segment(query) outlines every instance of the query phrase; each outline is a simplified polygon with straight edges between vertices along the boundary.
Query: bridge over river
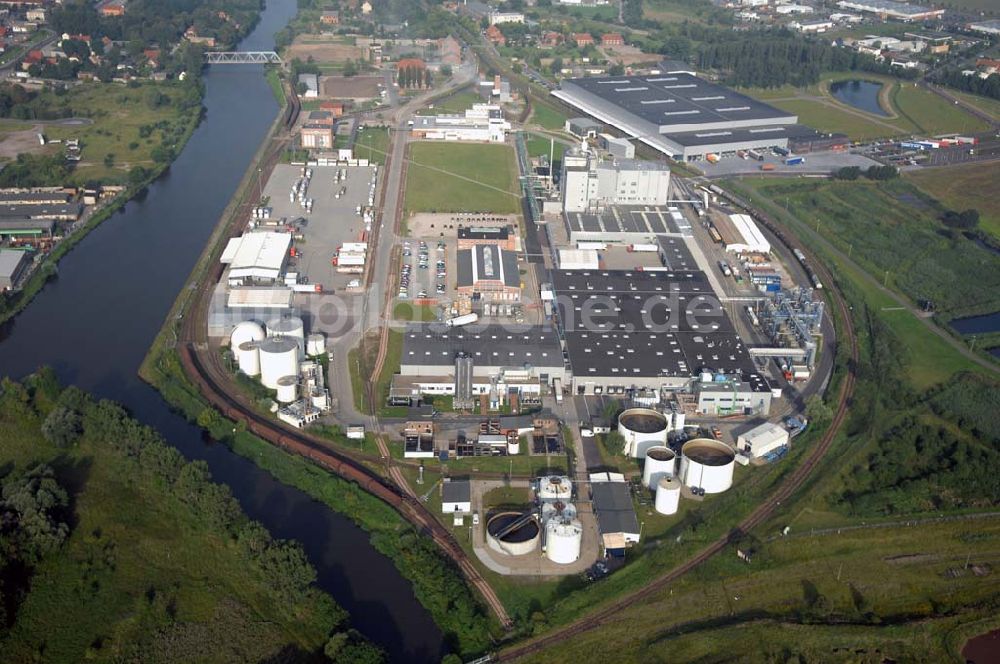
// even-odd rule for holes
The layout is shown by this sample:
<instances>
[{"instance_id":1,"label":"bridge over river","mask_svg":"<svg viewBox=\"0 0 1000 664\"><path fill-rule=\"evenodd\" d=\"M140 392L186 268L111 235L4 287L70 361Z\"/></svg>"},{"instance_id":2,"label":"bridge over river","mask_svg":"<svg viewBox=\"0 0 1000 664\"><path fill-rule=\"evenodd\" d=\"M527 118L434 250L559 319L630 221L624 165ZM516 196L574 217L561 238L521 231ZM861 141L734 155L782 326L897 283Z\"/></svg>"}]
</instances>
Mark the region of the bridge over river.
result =
<instances>
[{"instance_id":1,"label":"bridge over river","mask_svg":"<svg viewBox=\"0 0 1000 664\"><path fill-rule=\"evenodd\" d=\"M244 51L222 52L210 51L205 53L205 60L207 64L281 64L282 61L279 55L274 51Z\"/></svg>"}]
</instances>

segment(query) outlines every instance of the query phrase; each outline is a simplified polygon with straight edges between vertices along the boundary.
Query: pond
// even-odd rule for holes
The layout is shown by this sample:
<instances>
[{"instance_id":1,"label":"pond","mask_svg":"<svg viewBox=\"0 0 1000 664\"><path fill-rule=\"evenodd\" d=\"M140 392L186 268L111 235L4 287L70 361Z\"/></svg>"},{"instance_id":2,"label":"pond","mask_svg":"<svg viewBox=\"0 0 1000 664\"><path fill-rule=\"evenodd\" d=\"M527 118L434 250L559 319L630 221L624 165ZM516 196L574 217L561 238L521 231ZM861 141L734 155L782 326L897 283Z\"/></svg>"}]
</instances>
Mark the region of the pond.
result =
<instances>
[{"instance_id":1,"label":"pond","mask_svg":"<svg viewBox=\"0 0 1000 664\"><path fill-rule=\"evenodd\" d=\"M964 660L973 664L1000 664L1000 629L984 634L969 640L963 648L961 653Z\"/></svg>"},{"instance_id":2,"label":"pond","mask_svg":"<svg viewBox=\"0 0 1000 664\"><path fill-rule=\"evenodd\" d=\"M847 80L835 82L830 85L830 92L837 100L866 112L885 117L890 117L888 113L882 108L879 102L879 93L882 87L882 83L862 80Z\"/></svg>"},{"instance_id":3,"label":"pond","mask_svg":"<svg viewBox=\"0 0 1000 664\"><path fill-rule=\"evenodd\" d=\"M956 319L951 321L951 326L958 332L963 335L987 334L989 333L1000 332L1000 312L995 312L990 314L974 316Z\"/></svg>"}]
</instances>

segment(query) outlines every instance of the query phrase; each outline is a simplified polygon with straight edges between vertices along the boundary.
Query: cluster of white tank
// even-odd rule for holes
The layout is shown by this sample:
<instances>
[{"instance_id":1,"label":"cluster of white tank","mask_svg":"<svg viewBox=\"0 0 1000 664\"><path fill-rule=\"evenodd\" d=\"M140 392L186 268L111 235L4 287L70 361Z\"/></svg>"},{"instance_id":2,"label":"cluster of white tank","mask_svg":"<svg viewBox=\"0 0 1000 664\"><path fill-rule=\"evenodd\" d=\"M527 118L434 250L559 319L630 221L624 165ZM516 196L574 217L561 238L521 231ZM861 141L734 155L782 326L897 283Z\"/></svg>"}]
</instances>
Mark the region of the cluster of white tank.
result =
<instances>
[{"instance_id":1,"label":"cluster of white tank","mask_svg":"<svg viewBox=\"0 0 1000 664\"><path fill-rule=\"evenodd\" d=\"M634 458L644 458L648 448L666 446L669 432L683 430L685 423L685 416L683 412L674 412L665 414L650 408L631 408L622 412L618 417L617 430L625 440L625 453Z\"/></svg>"},{"instance_id":2,"label":"cluster of white tank","mask_svg":"<svg viewBox=\"0 0 1000 664\"><path fill-rule=\"evenodd\" d=\"M647 449L643 467L643 483L647 488L655 490L661 477L674 477L676 473L676 454L669 448L665 446L655 446Z\"/></svg>"},{"instance_id":3,"label":"cluster of white tank","mask_svg":"<svg viewBox=\"0 0 1000 664\"><path fill-rule=\"evenodd\" d=\"M321 355L326 352L324 335L318 333L309 335L307 340L304 333L304 323L300 317L274 318L267 322L266 330L256 322L244 321L235 326L230 337L230 343L240 371L251 377L259 377L262 385L277 392L277 402L286 404L299 399L299 388L302 381L303 395L315 406L325 409L329 406L328 394L323 385L321 371L315 362L299 364L303 357Z\"/></svg>"},{"instance_id":4,"label":"cluster of white tank","mask_svg":"<svg viewBox=\"0 0 1000 664\"><path fill-rule=\"evenodd\" d=\"M302 167L301 176L292 187L289 196L289 201L293 203L297 200L302 208L308 213L312 211L314 201L306 196L308 186L312 176L312 168Z\"/></svg>"}]
</instances>

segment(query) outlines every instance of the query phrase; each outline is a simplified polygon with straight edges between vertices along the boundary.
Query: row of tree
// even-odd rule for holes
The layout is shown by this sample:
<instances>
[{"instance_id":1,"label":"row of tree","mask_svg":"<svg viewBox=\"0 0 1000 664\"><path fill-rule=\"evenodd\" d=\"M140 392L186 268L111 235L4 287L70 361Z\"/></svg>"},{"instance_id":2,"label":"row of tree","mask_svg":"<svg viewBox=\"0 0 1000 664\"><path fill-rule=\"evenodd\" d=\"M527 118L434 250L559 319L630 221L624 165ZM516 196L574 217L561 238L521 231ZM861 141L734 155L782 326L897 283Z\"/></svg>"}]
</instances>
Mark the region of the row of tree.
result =
<instances>
[{"instance_id":1,"label":"row of tree","mask_svg":"<svg viewBox=\"0 0 1000 664\"><path fill-rule=\"evenodd\" d=\"M397 82L401 88L423 88L430 87L432 83L432 75L430 70L422 67L414 67L404 67L398 70L397 75Z\"/></svg>"}]
</instances>

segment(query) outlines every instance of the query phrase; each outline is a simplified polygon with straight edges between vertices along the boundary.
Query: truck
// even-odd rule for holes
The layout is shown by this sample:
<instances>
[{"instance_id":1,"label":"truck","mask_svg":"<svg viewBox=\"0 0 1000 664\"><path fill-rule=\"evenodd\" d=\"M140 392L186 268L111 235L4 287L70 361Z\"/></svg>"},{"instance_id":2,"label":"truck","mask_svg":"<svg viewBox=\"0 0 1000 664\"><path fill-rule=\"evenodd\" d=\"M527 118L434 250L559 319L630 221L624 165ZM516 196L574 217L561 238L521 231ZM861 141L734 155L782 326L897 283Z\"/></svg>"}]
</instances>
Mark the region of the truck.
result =
<instances>
[{"instance_id":1,"label":"truck","mask_svg":"<svg viewBox=\"0 0 1000 664\"><path fill-rule=\"evenodd\" d=\"M354 253L366 253L368 246L366 242L346 242L341 245L340 250L341 252Z\"/></svg>"},{"instance_id":2,"label":"truck","mask_svg":"<svg viewBox=\"0 0 1000 664\"><path fill-rule=\"evenodd\" d=\"M779 156L787 156L791 153L788 149L781 147L774 147L773 150L774 153Z\"/></svg>"},{"instance_id":3,"label":"truck","mask_svg":"<svg viewBox=\"0 0 1000 664\"><path fill-rule=\"evenodd\" d=\"M730 267L725 261L719 261L719 267L722 273L726 276L732 276L732 271Z\"/></svg>"},{"instance_id":4,"label":"truck","mask_svg":"<svg viewBox=\"0 0 1000 664\"><path fill-rule=\"evenodd\" d=\"M319 293L323 292L323 288L321 284L315 284L297 283L291 285L293 292L312 292Z\"/></svg>"},{"instance_id":5,"label":"truck","mask_svg":"<svg viewBox=\"0 0 1000 664\"><path fill-rule=\"evenodd\" d=\"M558 378L553 378L553 392L557 403L561 403L563 400L563 393L561 384L561 380Z\"/></svg>"},{"instance_id":6,"label":"truck","mask_svg":"<svg viewBox=\"0 0 1000 664\"><path fill-rule=\"evenodd\" d=\"M478 315L474 313L464 314L447 320L446 325L450 327L458 327L474 323L478 320Z\"/></svg>"},{"instance_id":7,"label":"truck","mask_svg":"<svg viewBox=\"0 0 1000 664\"><path fill-rule=\"evenodd\" d=\"M760 169L762 171L771 171L775 170L775 165L771 163L764 163L766 164L761 164Z\"/></svg>"},{"instance_id":8,"label":"truck","mask_svg":"<svg viewBox=\"0 0 1000 664\"><path fill-rule=\"evenodd\" d=\"M343 265L337 267L337 272L343 274L362 274L364 270L363 266L357 265Z\"/></svg>"},{"instance_id":9,"label":"truck","mask_svg":"<svg viewBox=\"0 0 1000 664\"><path fill-rule=\"evenodd\" d=\"M657 252L659 248L657 244L629 244L627 251L637 253L644 252Z\"/></svg>"},{"instance_id":10,"label":"truck","mask_svg":"<svg viewBox=\"0 0 1000 664\"><path fill-rule=\"evenodd\" d=\"M756 150L752 149L748 150L746 154L751 158L757 161L763 161L765 156Z\"/></svg>"},{"instance_id":11,"label":"truck","mask_svg":"<svg viewBox=\"0 0 1000 664\"><path fill-rule=\"evenodd\" d=\"M805 158L801 156L789 156L784 160L784 164L787 166L803 164L805 162Z\"/></svg>"},{"instance_id":12,"label":"truck","mask_svg":"<svg viewBox=\"0 0 1000 664\"><path fill-rule=\"evenodd\" d=\"M706 160L711 163L718 163L720 159L719 155L718 155L714 153L710 153L706 155Z\"/></svg>"}]
</instances>

